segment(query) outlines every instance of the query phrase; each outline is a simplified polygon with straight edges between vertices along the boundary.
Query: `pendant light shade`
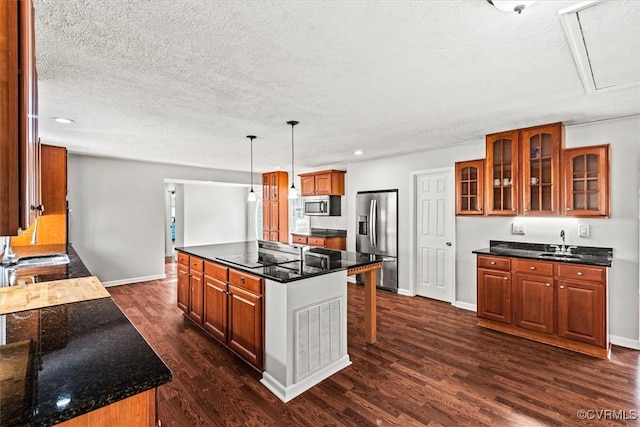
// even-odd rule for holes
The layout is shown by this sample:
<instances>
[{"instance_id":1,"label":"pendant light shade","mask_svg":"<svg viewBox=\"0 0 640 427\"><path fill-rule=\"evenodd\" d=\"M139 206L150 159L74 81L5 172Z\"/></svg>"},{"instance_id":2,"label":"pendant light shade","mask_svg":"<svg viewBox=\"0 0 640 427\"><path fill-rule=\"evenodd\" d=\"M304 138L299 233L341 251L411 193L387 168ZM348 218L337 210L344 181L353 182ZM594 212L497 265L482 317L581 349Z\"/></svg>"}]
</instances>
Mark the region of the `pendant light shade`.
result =
<instances>
[{"instance_id":1,"label":"pendant light shade","mask_svg":"<svg viewBox=\"0 0 640 427\"><path fill-rule=\"evenodd\" d=\"M251 178L251 187L247 200L249 202L255 202L256 200L256 196L253 187L253 140L258 137L253 135L249 135L246 137L250 139L250 151L251 155L250 159L251 171L250 180Z\"/></svg>"},{"instance_id":2,"label":"pendant light shade","mask_svg":"<svg viewBox=\"0 0 640 427\"><path fill-rule=\"evenodd\" d=\"M291 125L292 131L291 153L292 157L291 176L291 186L288 192L288 199L298 199L298 192L294 184L295 177L294 170L294 126L298 124L298 121L288 121L287 124Z\"/></svg>"}]
</instances>

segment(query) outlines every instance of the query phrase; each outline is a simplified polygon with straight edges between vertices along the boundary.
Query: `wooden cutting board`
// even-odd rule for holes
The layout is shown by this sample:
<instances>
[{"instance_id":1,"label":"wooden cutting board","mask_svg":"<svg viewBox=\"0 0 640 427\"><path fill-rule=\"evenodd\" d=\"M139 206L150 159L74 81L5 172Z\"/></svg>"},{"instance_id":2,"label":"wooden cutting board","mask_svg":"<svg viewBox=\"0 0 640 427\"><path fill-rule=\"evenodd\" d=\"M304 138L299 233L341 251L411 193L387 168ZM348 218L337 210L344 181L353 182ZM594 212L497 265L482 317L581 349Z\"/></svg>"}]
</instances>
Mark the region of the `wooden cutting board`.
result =
<instances>
[{"instance_id":1,"label":"wooden cutting board","mask_svg":"<svg viewBox=\"0 0 640 427\"><path fill-rule=\"evenodd\" d=\"M96 276L61 280L0 288L0 315L20 311L37 309L57 305L101 298L109 297L111 296Z\"/></svg>"}]
</instances>

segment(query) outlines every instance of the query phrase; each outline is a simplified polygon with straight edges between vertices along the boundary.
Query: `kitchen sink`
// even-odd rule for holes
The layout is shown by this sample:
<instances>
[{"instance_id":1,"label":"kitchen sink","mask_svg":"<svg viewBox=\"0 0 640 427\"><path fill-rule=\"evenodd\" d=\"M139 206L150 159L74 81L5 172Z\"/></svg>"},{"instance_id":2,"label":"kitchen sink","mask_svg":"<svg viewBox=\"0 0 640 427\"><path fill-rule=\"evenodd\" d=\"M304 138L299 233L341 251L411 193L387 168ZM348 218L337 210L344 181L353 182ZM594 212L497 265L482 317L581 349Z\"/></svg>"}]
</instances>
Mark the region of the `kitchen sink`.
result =
<instances>
[{"instance_id":1,"label":"kitchen sink","mask_svg":"<svg viewBox=\"0 0 640 427\"><path fill-rule=\"evenodd\" d=\"M21 268L47 266L60 265L69 264L70 260L67 254L53 254L49 255L44 255L25 257L19 259L15 265L16 267Z\"/></svg>"},{"instance_id":2,"label":"kitchen sink","mask_svg":"<svg viewBox=\"0 0 640 427\"><path fill-rule=\"evenodd\" d=\"M548 253L543 253L539 255L540 257L545 258L567 259L581 259L583 255L577 254L564 253L550 252L546 252Z\"/></svg>"}]
</instances>

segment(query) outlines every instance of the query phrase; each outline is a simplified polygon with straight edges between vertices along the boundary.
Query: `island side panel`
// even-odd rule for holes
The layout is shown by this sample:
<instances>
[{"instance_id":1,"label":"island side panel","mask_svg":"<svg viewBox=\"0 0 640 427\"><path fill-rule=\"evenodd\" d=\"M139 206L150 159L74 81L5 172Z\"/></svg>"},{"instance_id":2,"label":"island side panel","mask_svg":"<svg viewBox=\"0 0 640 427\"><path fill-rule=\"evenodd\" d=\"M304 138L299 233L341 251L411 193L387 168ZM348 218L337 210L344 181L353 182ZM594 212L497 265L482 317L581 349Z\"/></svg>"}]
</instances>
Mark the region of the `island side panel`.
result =
<instances>
[{"instance_id":1,"label":"island side panel","mask_svg":"<svg viewBox=\"0 0 640 427\"><path fill-rule=\"evenodd\" d=\"M345 270L286 283L265 280L265 371L261 382L285 402L293 398L351 363L347 351L347 275ZM334 353L330 363L314 367L300 379L296 379L297 363L306 363L296 359L296 331L295 324L296 312L303 312L308 308L322 306L326 307L329 303L334 309L339 307L339 339L338 353ZM316 333L311 329L310 335Z\"/></svg>"}]
</instances>

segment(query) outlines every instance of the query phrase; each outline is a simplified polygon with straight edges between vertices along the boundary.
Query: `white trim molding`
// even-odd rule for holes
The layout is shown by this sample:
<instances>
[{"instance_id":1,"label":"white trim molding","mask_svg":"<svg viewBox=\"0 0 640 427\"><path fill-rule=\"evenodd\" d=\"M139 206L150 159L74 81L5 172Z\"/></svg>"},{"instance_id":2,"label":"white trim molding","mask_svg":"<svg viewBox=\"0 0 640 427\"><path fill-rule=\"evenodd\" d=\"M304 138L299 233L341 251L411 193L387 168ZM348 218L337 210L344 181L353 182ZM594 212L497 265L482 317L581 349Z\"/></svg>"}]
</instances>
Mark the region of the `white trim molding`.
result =
<instances>
[{"instance_id":1,"label":"white trim molding","mask_svg":"<svg viewBox=\"0 0 640 427\"><path fill-rule=\"evenodd\" d=\"M611 344L614 345L623 347L636 350L640 350L640 340L635 340L623 337L616 336L611 334L609 338Z\"/></svg>"},{"instance_id":2,"label":"white trim molding","mask_svg":"<svg viewBox=\"0 0 640 427\"><path fill-rule=\"evenodd\" d=\"M166 279L166 274L159 275L155 275L124 279L105 282L101 283L106 287L123 285L149 281Z\"/></svg>"}]
</instances>

